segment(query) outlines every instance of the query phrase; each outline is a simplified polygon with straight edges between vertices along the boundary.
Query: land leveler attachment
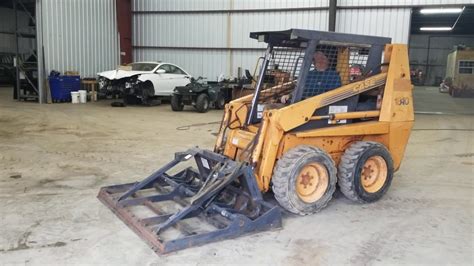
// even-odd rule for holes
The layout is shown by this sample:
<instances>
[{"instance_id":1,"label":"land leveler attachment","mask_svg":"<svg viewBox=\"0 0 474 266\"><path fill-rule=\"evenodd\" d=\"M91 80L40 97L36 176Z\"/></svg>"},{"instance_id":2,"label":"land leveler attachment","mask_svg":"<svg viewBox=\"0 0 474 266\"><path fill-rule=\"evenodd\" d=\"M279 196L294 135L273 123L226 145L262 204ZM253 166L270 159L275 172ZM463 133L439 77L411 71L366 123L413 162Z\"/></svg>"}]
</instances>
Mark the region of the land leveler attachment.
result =
<instances>
[{"instance_id":1,"label":"land leveler attachment","mask_svg":"<svg viewBox=\"0 0 474 266\"><path fill-rule=\"evenodd\" d=\"M243 163L237 162L219 154L205 150L194 148L184 152L176 153L173 160L141 182L104 187L100 190L98 198L145 241L149 244L156 253L163 254L182 249L224 239L236 237L244 234L277 228L281 228L281 213L278 207L264 201L261 193L256 184L252 169ZM194 161L198 169L187 167L173 175L167 173L179 164L188 161Z\"/></svg>"},{"instance_id":2,"label":"land leveler attachment","mask_svg":"<svg viewBox=\"0 0 474 266\"><path fill-rule=\"evenodd\" d=\"M165 253L210 242L281 227L281 208L296 215L312 215L327 206L337 187L350 200L360 203L376 202L388 191L395 172L399 169L414 121L412 89L407 48L405 44L391 44L389 38L295 29L285 31L253 32L249 37L268 44L259 72L255 77L254 93L234 100L225 106L224 114L213 151L195 148L176 154L175 159L141 182L101 188L99 198L158 253ZM270 191L278 205L264 200L261 193ZM195 167L188 166L191 161Z\"/></svg>"}]
</instances>

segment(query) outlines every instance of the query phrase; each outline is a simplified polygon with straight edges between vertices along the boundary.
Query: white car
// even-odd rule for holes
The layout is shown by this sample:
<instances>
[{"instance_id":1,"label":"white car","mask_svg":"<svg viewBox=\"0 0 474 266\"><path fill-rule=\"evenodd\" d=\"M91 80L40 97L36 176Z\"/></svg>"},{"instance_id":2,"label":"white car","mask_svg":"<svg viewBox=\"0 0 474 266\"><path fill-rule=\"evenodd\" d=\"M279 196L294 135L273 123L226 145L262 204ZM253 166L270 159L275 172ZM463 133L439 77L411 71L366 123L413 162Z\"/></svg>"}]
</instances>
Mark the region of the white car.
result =
<instances>
[{"instance_id":1,"label":"white car","mask_svg":"<svg viewBox=\"0 0 474 266\"><path fill-rule=\"evenodd\" d=\"M168 97L172 95L175 87L187 85L190 81L191 75L180 67L174 64L161 62L135 62L123 67L120 67L116 70L105 71L98 74L99 91L103 94L109 95L118 94L123 94L124 102L131 101L130 97L140 99L143 103L148 104L155 98L164 96Z\"/></svg>"}]
</instances>

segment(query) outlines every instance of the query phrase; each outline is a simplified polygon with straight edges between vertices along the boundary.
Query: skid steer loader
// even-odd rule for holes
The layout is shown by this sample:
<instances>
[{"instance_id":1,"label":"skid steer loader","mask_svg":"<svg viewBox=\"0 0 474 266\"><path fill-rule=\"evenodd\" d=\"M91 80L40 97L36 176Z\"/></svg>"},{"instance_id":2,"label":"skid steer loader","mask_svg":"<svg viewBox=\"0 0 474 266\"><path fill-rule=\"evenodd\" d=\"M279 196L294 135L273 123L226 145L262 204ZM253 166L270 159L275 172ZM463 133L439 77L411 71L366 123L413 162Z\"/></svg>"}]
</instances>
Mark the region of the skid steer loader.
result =
<instances>
[{"instance_id":1,"label":"skid steer loader","mask_svg":"<svg viewBox=\"0 0 474 266\"><path fill-rule=\"evenodd\" d=\"M406 45L392 44L389 38L295 29L285 31L253 32L249 37L268 44L257 80L254 93L235 100L226 105L221 125L213 151L198 148L176 153L173 160L140 182L102 187L97 197L154 249L155 253L162 254L206 243L282 227L281 208L295 214L306 215L316 213L329 203L337 186L346 197L359 203L369 203L380 199L388 190L395 172L400 166L414 120L411 82ZM277 72L286 73L284 82L269 88L262 88L266 74ZM355 77L349 73L354 65L363 71ZM271 198L271 189L276 202Z\"/></svg>"}]
</instances>

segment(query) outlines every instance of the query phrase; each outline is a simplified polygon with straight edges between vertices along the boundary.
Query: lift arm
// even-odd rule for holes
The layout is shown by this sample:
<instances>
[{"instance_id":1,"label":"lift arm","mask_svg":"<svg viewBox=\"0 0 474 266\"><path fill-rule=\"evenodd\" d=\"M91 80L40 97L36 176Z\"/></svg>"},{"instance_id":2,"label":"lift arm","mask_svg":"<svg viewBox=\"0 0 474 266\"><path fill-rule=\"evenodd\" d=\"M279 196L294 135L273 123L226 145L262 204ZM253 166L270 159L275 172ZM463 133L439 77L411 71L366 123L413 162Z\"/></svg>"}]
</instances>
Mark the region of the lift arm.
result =
<instances>
[{"instance_id":1,"label":"lift arm","mask_svg":"<svg viewBox=\"0 0 474 266\"><path fill-rule=\"evenodd\" d=\"M309 98L289 106L276 110L271 110L272 115L278 123L282 130L286 132L299 126L302 125L311 120L316 109L318 109L348 98L383 85L386 83L387 73L380 73L364 80L345 85L338 88L317 96Z\"/></svg>"}]
</instances>

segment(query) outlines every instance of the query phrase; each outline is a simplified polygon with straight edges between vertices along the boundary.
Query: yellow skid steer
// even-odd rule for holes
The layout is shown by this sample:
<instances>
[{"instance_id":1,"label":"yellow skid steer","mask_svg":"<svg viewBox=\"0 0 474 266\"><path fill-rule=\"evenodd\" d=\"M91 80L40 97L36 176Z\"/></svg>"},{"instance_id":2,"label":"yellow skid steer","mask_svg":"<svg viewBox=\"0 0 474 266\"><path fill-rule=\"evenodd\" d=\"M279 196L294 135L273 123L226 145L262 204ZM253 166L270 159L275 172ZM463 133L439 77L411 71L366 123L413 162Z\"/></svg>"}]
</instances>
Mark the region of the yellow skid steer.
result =
<instances>
[{"instance_id":1,"label":"yellow skid steer","mask_svg":"<svg viewBox=\"0 0 474 266\"><path fill-rule=\"evenodd\" d=\"M414 121L412 91L406 45L392 44L389 38L297 29L283 31L253 32L250 37L268 45L255 84L254 93L235 100L226 105L222 121L213 151L196 148L176 153L173 160L140 182L103 187L97 197L143 239L159 254L247 234L281 227L281 209L300 215L317 213L329 203L337 187L349 199L363 204L379 200L389 189L395 171L399 169ZM273 87L263 87L273 77L286 77L272 83Z\"/></svg>"}]
</instances>

